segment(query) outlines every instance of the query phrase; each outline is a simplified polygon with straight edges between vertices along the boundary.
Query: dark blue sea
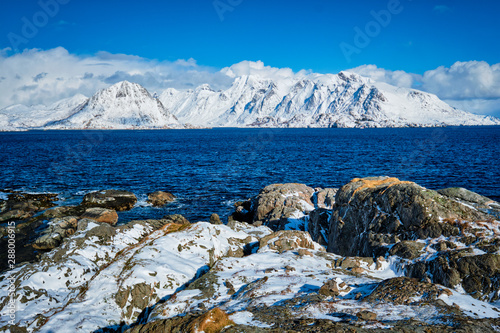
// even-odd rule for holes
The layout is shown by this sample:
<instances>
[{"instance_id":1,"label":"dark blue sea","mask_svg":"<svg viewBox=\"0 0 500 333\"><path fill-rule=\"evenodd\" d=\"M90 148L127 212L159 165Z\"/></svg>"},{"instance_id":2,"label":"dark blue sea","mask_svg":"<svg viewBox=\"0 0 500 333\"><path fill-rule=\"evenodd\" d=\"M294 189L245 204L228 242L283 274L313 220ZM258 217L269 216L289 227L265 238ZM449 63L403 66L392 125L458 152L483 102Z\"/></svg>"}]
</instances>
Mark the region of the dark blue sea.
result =
<instances>
[{"instance_id":1,"label":"dark blue sea","mask_svg":"<svg viewBox=\"0 0 500 333\"><path fill-rule=\"evenodd\" d=\"M432 189L460 186L500 201L500 126L483 127L412 128L398 129L240 129L92 131L37 131L0 133L0 188L34 192L54 192L60 194L60 205L78 204L86 192L104 189L121 189L133 191L139 198L138 207L129 212L120 213L121 222L135 218L158 218L167 214L180 213L192 221L205 220L214 212L224 217L231 213L234 202L256 195L262 187L272 183L299 182L314 187L339 187L356 177L385 175L413 181ZM146 205L146 193L156 190L170 191L178 197L177 201L163 208L153 208Z\"/></svg>"}]
</instances>

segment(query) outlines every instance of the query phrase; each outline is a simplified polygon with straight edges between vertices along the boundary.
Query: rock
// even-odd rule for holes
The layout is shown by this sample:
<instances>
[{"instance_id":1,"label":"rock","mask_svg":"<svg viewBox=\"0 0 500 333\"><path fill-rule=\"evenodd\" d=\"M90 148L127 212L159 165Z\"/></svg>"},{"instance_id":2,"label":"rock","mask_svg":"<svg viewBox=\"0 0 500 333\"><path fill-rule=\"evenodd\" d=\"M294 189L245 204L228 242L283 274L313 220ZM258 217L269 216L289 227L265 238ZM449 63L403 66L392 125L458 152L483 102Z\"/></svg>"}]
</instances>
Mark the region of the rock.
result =
<instances>
[{"instance_id":1,"label":"rock","mask_svg":"<svg viewBox=\"0 0 500 333\"><path fill-rule=\"evenodd\" d=\"M218 225L222 224L222 223L218 214L214 213L210 216L210 218L209 222L212 224Z\"/></svg>"},{"instance_id":2,"label":"rock","mask_svg":"<svg viewBox=\"0 0 500 333\"><path fill-rule=\"evenodd\" d=\"M328 247L328 251L347 256L378 256L385 253L387 245L397 243L398 239L405 240L436 238L442 235L446 237L460 234L460 229L453 223L446 222L457 219L473 221L486 220L492 217L470 208L446 197L434 191L426 189L412 182L401 181L396 178L378 177L372 178L354 179L339 190L336 196L336 204L330 222L330 229Z\"/></svg>"},{"instance_id":3,"label":"rock","mask_svg":"<svg viewBox=\"0 0 500 333\"><path fill-rule=\"evenodd\" d=\"M300 248L311 249L315 249L315 246L310 236L307 232L287 230L283 231L284 230L267 235L260 239L259 244L259 252L261 251L270 250L277 251L280 253L290 250L295 250Z\"/></svg>"},{"instance_id":4,"label":"rock","mask_svg":"<svg viewBox=\"0 0 500 333\"><path fill-rule=\"evenodd\" d=\"M18 209L13 209L0 214L0 222L17 221L28 219L34 215L34 211L26 211Z\"/></svg>"},{"instance_id":5,"label":"rock","mask_svg":"<svg viewBox=\"0 0 500 333\"><path fill-rule=\"evenodd\" d=\"M148 198L147 202L151 203L153 206L158 207L164 206L166 203L174 201L176 197L171 193L167 192L160 191L156 191L152 193L148 193Z\"/></svg>"},{"instance_id":6,"label":"rock","mask_svg":"<svg viewBox=\"0 0 500 333\"><path fill-rule=\"evenodd\" d=\"M453 188L449 188L438 190L439 193L455 200L466 204L474 207L482 211L491 215L495 216L496 220L500 218L500 203L471 191L464 188L455 187Z\"/></svg>"},{"instance_id":7,"label":"rock","mask_svg":"<svg viewBox=\"0 0 500 333\"><path fill-rule=\"evenodd\" d=\"M162 218L162 219L167 220L171 223L182 224L180 225L189 224L191 223L183 216L179 214L173 214L171 215L167 215Z\"/></svg>"},{"instance_id":8,"label":"rock","mask_svg":"<svg viewBox=\"0 0 500 333\"><path fill-rule=\"evenodd\" d=\"M69 236L74 234L77 228L78 222L77 217L65 217L63 218L55 218L49 222L49 227L44 231L40 237L36 239L34 243L32 244L33 248L40 250L49 250L53 249L57 247L62 243L63 239Z\"/></svg>"},{"instance_id":9,"label":"rock","mask_svg":"<svg viewBox=\"0 0 500 333\"><path fill-rule=\"evenodd\" d=\"M125 333L162 333L166 332L173 333L195 333L199 332L212 333L217 333L222 331L222 329L227 328L234 325L234 323L225 312L218 308L214 308L201 315L193 315L189 314L185 316L181 316L168 319L160 320L136 326L125 331Z\"/></svg>"},{"instance_id":10,"label":"rock","mask_svg":"<svg viewBox=\"0 0 500 333\"><path fill-rule=\"evenodd\" d=\"M361 311L355 314L361 320L369 321L374 320L376 320L377 316L377 314L373 312L364 310L366 311Z\"/></svg>"},{"instance_id":11,"label":"rock","mask_svg":"<svg viewBox=\"0 0 500 333\"><path fill-rule=\"evenodd\" d=\"M401 241L392 247L389 252L390 255L396 255L403 258L411 260L416 258L420 256L420 252L425 246L425 244L419 242L413 241Z\"/></svg>"},{"instance_id":12,"label":"rock","mask_svg":"<svg viewBox=\"0 0 500 333\"><path fill-rule=\"evenodd\" d=\"M225 312L218 308L214 308L204 314L191 322L188 326L188 332L203 332L207 333L214 332L214 333L219 332L224 328L228 326L234 325L234 322L230 320L228 315Z\"/></svg>"},{"instance_id":13,"label":"rock","mask_svg":"<svg viewBox=\"0 0 500 333\"><path fill-rule=\"evenodd\" d=\"M327 188L323 189L319 188L321 189L316 189L315 197L316 199L316 205L320 208L332 209L335 203L335 196L338 190L338 189L331 188Z\"/></svg>"},{"instance_id":14,"label":"rock","mask_svg":"<svg viewBox=\"0 0 500 333\"><path fill-rule=\"evenodd\" d=\"M311 236L314 241L322 245L326 246L328 241L328 236L331 214L332 214L331 210L326 209L322 208L318 208L310 212L309 217L307 224L307 229Z\"/></svg>"},{"instance_id":15,"label":"rock","mask_svg":"<svg viewBox=\"0 0 500 333\"><path fill-rule=\"evenodd\" d=\"M117 211L121 211L130 210L134 206L137 201L136 196L132 193L127 191L113 190L107 190L103 191L92 192L85 195L81 204L82 206L89 207L100 207L104 208L113 209Z\"/></svg>"},{"instance_id":16,"label":"rock","mask_svg":"<svg viewBox=\"0 0 500 333\"><path fill-rule=\"evenodd\" d=\"M251 210L252 206L252 202L251 200L247 200L245 201L241 201L237 202L234 204L235 210L229 217L228 222L235 221L250 223L254 222L253 221L254 212L252 211Z\"/></svg>"},{"instance_id":17,"label":"rock","mask_svg":"<svg viewBox=\"0 0 500 333\"><path fill-rule=\"evenodd\" d=\"M419 304L425 302L431 302L436 301L441 294L447 294L451 291L447 289L431 283L419 282L418 280L406 277L398 277L384 280L378 284L376 288L366 297L362 300L375 303L384 302L388 302L399 305Z\"/></svg>"},{"instance_id":18,"label":"rock","mask_svg":"<svg viewBox=\"0 0 500 333\"><path fill-rule=\"evenodd\" d=\"M311 256L312 258L313 254L309 251L305 249L301 248L299 249L298 250L298 255L302 257L303 256Z\"/></svg>"},{"instance_id":19,"label":"rock","mask_svg":"<svg viewBox=\"0 0 500 333\"><path fill-rule=\"evenodd\" d=\"M41 216L45 219L59 218L67 216L79 216L84 212L85 208L80 206L59 206L49 209L48 209L41 214Z\"/></svg>"},{"instance_id":20,"label":"rock","mask_svg":"<svg viewBox=\"0 0 500 333\"><path fill-rule=\"evenodd\" d=\"M373 258L369 257L345 257L345 258L337 260L335 263L335 267L344 269L349 270L355 268L359 268L364 267L368 268L372 266L374 262Z\"/></svg>"},{"instance_id":21,"label":"rock","mask_svg":"<svg viewBox=\"0 0 500 333\"><path fill-rule=\"evenodd\" d=\"M319 290L318 293L325 296L334 296L334 297L339 295L339 288L337 282L333 279L331 280L329 280L322 285Z\"/></svg>"},{"instance_id":22,"label":"rock","mask_svg":"<svg viewBox=\"0 0 500 333\"><path fill-rule=\"evenodd\" d=\"M94 208L88 208L81 216L81 218L85 218L94 220L98 222L108 223L112 225L116 224L118 220L118 215L115 210L97 207L92 207Z\"/></svg>"},{"instance_id":23,"label":"rock","mask_svg":"<svg viewBox=\"0 0 500 333\"><path fill-rule=\"evenodd\" d=\"M236 212L232 215L231 219L252 223L256 225L265 225L274 230L282 230L286 229L299 230L305 230L305 219L302 218L306 213L314 209L314 205L311 200L315 190L303 184L289 183L285 184L275 184L269 185L260 191L259 195L254 198L249 202L243 203L236 207Z\"/></svg>"},{"instance_id":24,"label":"rock","mask_svg":"<svg viewBox=\"0 0 500 333\"><path fill-rule=\"evenodd\" d=\"M353 267L350 271L355 274L361 274L365 272L365 269L364 269L360 267Z\"/></svg>"},{"instance_id":25,"label":"rock","mask_svg":"<svg viewBox=\"0 0 500 333\"><path fill-rule=\"evenodd\" d=\"M442 253L438 256L428 261L415 263L407 268L406 275L420 279L430 278L434 283L438 283L447 287L452 288L461 284L465 291L475 298L492 302L500 299L497 292L500 287L498 283L500 280L500 255L491 253L479 255L473 255L473 250L469 248L465 249L451 250Z\"/></svg>"},{"instance_id":26,"label":"rock","mask_svg":"<svg viewBox=\"0 0 500 333\"><path fill-rule=\"evenodd\" d=\"M0 222L6 222L15 220L18 221L28 219L38 212L55 206L54 201L58 201L57 194L46 193L40 194L32 194L17 192L8 193L8 198L6 201L2 200L2 204L0 206Z\"/></svg>"},{"instance_id":27,"label":"rock","mask_svg":"<svg viewBox=\"0 0 500 333\"><path fill-rule=\"evenodd\" d=\"M432 245L431 247L437 251L445 251L451 249L453 249L457 247L457 245L452 242L448 241L439 241L439 242Z\"/></svg>"}]
</instances>

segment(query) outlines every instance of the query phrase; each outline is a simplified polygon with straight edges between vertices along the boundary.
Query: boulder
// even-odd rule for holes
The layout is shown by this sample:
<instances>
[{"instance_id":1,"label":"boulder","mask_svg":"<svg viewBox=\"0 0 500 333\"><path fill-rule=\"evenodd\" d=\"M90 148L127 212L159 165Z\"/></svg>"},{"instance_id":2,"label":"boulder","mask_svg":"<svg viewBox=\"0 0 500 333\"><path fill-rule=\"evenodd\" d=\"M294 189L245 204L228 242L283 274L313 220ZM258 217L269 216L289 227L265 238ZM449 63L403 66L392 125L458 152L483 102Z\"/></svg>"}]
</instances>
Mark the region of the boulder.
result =
<instances>
[{"instance_id":1,"label":"boulder","mask_svg":"<svg viewBox=\"0 0 500 333\"><path fill-rule=\"evenodd\" d=\"M229 219L232 220L251 223L257 225L263 224L274 230L305 230L305 220L304 216L315 208L312 199L314 193L314 189L303 184L291 183L285 184L275 184L269 185L262 189L258 195L252 199L245 202L237 203L236 210Z\"/></svg>"},{"instance_id":2,"label":"boulder","mask_svg":"<svg viewBox=\"0 0 500 333\"><path fill-rule=\"evenodd\" d=\"M148 193L148 197L147 202L151 203L153 206L158 207L164 206L166 203L174 201L176 197L171 193L167 192L159 191L154 191L156 192Z\"/></svg>"},{"instance_id":3,"label":"boulder","mask_svg":"<svg viewBox=\"0 0 500 333\"><path fill-rule=\"evenodd\" d=\"M33 248L40 250L49 250L53 249L57 247L62 243L64 238L74 234L76 230L78 225L78 221L76 217L69 216L71 217L57 218L54 219L49 222L49 227L43 232L41 236L37 238L33 244L32 243Z\"/></svg>"},{"instance_id":4,"label":"boulder","mask_svg":"<svg viewBox=\"0 0 500 333\"><path fill-rule=\"evenodd\" d=\"M357 313L356 316L361 320L369 321L376 320L377 316L377 314L373 312L365 310Z\"/></svg>"},{"instance_id":5,"label":"boulder","mask_svg":"<svg viewBox=\"0 0 500 333\"><path fill-rule=\"evenodd\" d=\"M114 225L117 223L118 219L118 215L115 210L97 207L92 207L94 208L89 208L85 210L85 211L81 216L81 218L85 218L94 220L98 222L102 222L112 224L110 225Z\"/></svg>"},{"instance_id":6,"label":"boulder","mask_svg":"<svg viewBox=\"0 0 500 333\"><path fill-rule=\"evenodd\" d=\"M8 200L1 200L0 211L0 223L16 220L17 221L28 219L38 212L55 206L54 201L58 201L57 194L47 193L37 194L33 194L17 192L13 192L8 195Z\"/></svg>"},{"instance_id":7,"label":"boulder","mask_svg":"<svg viewBox=\"0 0 500 333\"><path fill-rule=\"evenodd\" d=\"M183 225L186 224L190 224L190 222L183 216L179 214L173 214L171 215L167 215L162 218L164 220L168 220L169 223L174 223Z\"/></svg>"},{"instance_id":8,"label":"boulder","mask_svg":"<svg viewBox=\"0 0 500 333\"><path fill-rule=\"evenodd\" d=\"M310 249L324 250L323 248L314 244L309 234L306 232L291 230L281 230L265 236L259 240L259 252L267 250L277 251L281 253L285 251L294 250L301 248Z\"/></svg>"},{"instance_id":9,"label":"boulder","mask_svg":"<svg viewBox=\"0 0 500 333\"><path fill-rule=\"evenodd\" d=\"M80 206L60 206L48 209L41 214L41 216L45 219L59 218L67 216L78 216L82 214L85 210L85 208Z\"/></svg>"},{"instance_id":10,"label":"boulder","mask_svg":"<svg viewBox=\"0 0 500 333\"><path fill-rule=\"evenodd\" d=\"M255 199L254 206L255 214L252 222L261 222L265 224L273 225L277 222L292 217L297 217L294 215L298 212L310 211L314 209L314 205L311 201L311 198L315 190L303 184L288 183L286 184L273 184L265 187Z\"/></svg>"},{"instance_id":11,"label":"boulder","mask_svg":"<svg viewBox=\"0 0 500 333\"><path fill-rule=\"evenodd\" d=\"M338 296L340 291L337 283L335 279L331 279L324 283L320 288L318 292L320 294L326 296Z\"/></svg>"},{"instance_id":12,"label":"boulder","mask_svg":"<svg viewBox=\"0 0 500 333\"><path fill-rule=\"evenodd\" d=\"M103 191L92 192L85 195L81 204L82 206L89 207L100 207L104 208L113 209L117 211L121 211L130 210L135 205L137 201L137 197L132 193L127 191L115 190L107 190Z\"/></svg>"},{"instance_id":13,"label":"boulder","mask_svg":"<svg viewBox=\"0 0 500 333\"><path fill-rule=\"evenodd\" d=\"M401 241L393 246L389 251L389 255L396 255L402 258L411 260L416 258L420 256L420 251L424 248L425 244L419 242L413 241Z\"/></svg>"},{"instance_id":14,"label":"boulder","mask_svg":"<svg viewBox=\"0 0 500 333\"><path fill-rule=\"evenodd\" d=\"M491 216L459 203L434 191L426 189L412 182L401 181L396 178L380 177L354 179L339 190L336 196L336 205L330 220L328 251L347 256L378 256L385 253L387 245L396 243L400 240L407 240L436 238L442 235L446 237L460 234L460 229L452 222L456 220L466 220L473 221L490 219Z\"/></svg>"},{"instance_id":15,"label":"boulder","mask_svg":"<svg viewBox=\"0 0 500 333\"><path fill-rule=\"evenodd\" d=\"M220 219L219 215L215 213L211 214L209 222L212 224L216 224L217 225L223 224Z\"/></svg>"}]
</instances>

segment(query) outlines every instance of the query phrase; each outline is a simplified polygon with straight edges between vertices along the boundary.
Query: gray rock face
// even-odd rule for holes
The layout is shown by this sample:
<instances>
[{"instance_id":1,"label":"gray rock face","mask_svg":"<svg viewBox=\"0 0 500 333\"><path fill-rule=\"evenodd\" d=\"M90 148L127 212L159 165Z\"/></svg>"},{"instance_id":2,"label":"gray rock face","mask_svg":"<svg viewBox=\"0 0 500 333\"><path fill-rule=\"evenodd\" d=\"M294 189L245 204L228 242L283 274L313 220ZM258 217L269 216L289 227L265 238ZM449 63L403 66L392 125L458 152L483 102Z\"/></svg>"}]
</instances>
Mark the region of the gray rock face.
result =
<instances>
[{"instance_id":1,"label":"gray rock face","mask_svg":"<svg viewBox=\"0 0 500 333\"><path fill-rule=\"evenodd\" d=\"M424 248L425 244L413 241L401 241L393 246L390 250L389 253L391 255L396 255L402 258L409 259L411 260L416 258L420 256L420 251Z\"/></svg>"},{"instance_id":2,"label":"gray rock face","mask_svg":"<svg viewBox=\"0 0 500 333\"><path fill-rule=\"evenodd\" d=\"M500 219L500 203L499 203L488 198L471 191L464 188L456 187L438 190L437 192L452 199L456 200L472 206L482 211L493 215Z\"/></svg>"},{"instance_id":3,"label":"gray rock face","mask_svg":"<svg viewBox=\"0 0 500 333\"><path fill-rule=\"evenodd\" d=\"M456 220L485 220L491 217L483 213L467 207L439 194L434 191L426 189L412 182L403 182L395 178L380 177L372 178L355 179L340 189L336 197L336 207L333 211L330 223L328 251L349 256L375 256L385 253L385 245L395 243L401 240L436 238L442 235L446 237L459 234L459 228L451 223L445 222Z\"/></svg>"},{"instance_id":4,"label":"gray rock face","mask_svg":"<svg viewBox=\"0 0 500 333\"><path fill-rule=\"evenodd\" d=\"M113 190L106 190L104 191L100 191L89 193L85 195L81 204L82 206L91 207L100 207L104 208L113 209L117 211L121 211L130 210L134 206L137 201L137 197L132 193L127 191Z\"/></svg>"},{"instance_id":5,"label":"gray rock face","mask_svg":"<svg viewBox=\"0 0 500 333\"><path fill-rule=\"evenodd\" d=\"M318 208L310 212L308 221L307 222L307 229L311 236L314 241L326 247L328 243L328 237L330 222L332 211L327 209L322 208Z\"/></svg>"}]
</instances>

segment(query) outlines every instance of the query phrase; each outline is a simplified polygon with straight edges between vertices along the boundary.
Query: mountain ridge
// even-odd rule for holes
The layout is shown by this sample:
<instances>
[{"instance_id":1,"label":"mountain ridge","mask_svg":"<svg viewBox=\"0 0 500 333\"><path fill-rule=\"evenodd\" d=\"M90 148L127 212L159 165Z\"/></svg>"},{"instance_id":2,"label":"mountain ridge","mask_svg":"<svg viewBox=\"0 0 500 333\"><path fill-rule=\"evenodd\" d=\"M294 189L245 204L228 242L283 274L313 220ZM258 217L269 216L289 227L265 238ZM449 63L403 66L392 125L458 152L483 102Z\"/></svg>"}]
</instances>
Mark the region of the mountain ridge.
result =
<instances>
[{"instance_id":1,"label":"mountain ridge","mask_svg":"<svg viewBox=\"0 0 500 333\"><path fill-rule=\"evenodd\" d=\"M337 74L312 74L274 79L250 75L237 76L228 89L215 91L207 83L185 91L168 88L157 97L150 94L147 89L136 83L122 81L99 91L89 98L80 95L57 102L48 107L37 107L46 111L46 118L30 121L33 116L33 107L11 106L0 110L0 129L104 129L167 128L218 127L333 127L353 128L386 127L414 127L500 125L500 120L491 116L477 115L451 107L435 95L414 89L397 87L371 80L357 74L343 71ZM59 103L64 106L57 112L53 112ZM22 114L13 114L13 108Z\"/></svg>"}]
</instances>

